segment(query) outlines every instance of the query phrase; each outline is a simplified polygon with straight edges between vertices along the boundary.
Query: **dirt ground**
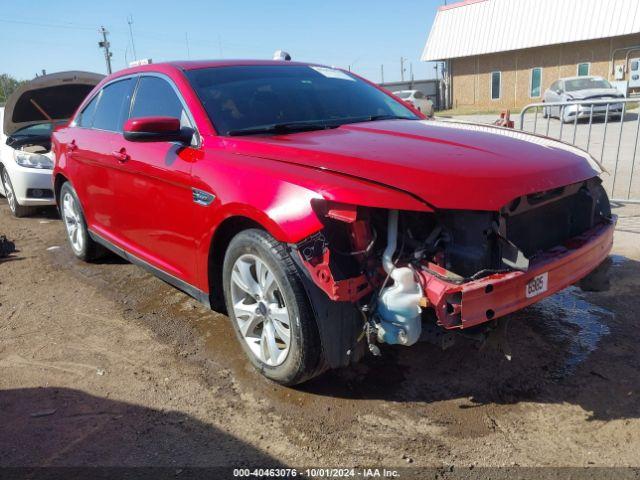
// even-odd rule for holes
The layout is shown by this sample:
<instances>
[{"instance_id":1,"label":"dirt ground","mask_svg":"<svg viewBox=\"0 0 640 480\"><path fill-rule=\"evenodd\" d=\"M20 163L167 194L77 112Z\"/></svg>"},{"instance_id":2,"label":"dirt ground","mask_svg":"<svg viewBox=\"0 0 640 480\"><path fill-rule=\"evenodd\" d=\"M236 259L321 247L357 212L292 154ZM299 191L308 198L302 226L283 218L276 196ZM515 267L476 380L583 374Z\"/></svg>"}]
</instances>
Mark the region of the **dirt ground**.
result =
<instances>
[{"instance_id":1,"label":"dirt ground","mask_svg":"<svg viewBox=\"0 0 640 480\"><path fill-rule=\"evenodd\" d=\"M510 363L494 349L479 350L467 340L445 351L429 344L383 349L382 358L368 358L355 369L331 372L297 389L282 388L260 377L243 357L226 317L211 311L137 267L112 257L98 264L84 264L73 257L56 213L48 210L28 219L13 219L3 198L0 202L0 233L14 240L20 252L0 263L0 466L202 466L285 465L299 467L449 467L462 468L508 466L639 466L640 445L640 208L616 207L620 220L614 249L613 288L608 292L586 294L573 288L513 316L507 333L514 356Z\"/></svg>"}]
</instances>

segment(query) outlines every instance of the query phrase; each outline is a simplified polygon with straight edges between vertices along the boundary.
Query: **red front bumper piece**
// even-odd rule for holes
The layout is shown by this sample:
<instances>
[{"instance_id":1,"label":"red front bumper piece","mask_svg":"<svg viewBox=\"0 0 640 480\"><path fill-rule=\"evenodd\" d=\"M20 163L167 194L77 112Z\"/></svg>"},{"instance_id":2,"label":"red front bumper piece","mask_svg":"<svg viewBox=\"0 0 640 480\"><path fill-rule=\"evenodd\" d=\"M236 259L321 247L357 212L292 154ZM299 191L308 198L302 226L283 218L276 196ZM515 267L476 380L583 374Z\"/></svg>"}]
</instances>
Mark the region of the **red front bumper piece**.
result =
<instances>
[{"instance_id":1,"label":"red front bumper piece","mask_svg":"<svg viewBox=\"0 0 640 480\"><path fill-rule=\"evenodd\" d=\"M555 248L536 257L530 264L528 271L524 272L518 271L491 275L481 279L460 284L452 283L424 270L420 272L429 304L434 307L440 325L447 329L468 328L511 313L541 300L579 281L591 272L607 258L612 248L615 219L611 223L598 226L571 240L564 246Z\"/></svg>"}]
</instances>

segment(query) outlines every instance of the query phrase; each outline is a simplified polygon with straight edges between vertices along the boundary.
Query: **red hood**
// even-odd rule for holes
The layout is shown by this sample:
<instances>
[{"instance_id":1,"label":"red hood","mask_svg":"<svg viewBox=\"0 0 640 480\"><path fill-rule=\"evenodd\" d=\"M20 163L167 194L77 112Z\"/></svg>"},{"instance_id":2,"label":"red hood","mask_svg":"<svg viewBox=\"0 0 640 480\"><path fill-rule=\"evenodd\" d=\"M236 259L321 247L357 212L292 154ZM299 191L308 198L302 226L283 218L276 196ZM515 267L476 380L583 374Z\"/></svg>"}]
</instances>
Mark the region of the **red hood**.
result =
<instances>
[{"instance_id":1,"label":"red hood","mask_svg":"<svg viewBox=\"0 0 640 480\"><path fill-rule=\"evenodd\" d=\"M229 146L237 153L293 163L341 173L394 187L411 193L437 208L450 209L498 210L512 200L526 194L540 192L592 178L600 173L596 164L584 151L547 138L525 134L518 131L482 125L437 121L408 121L394 120L345 125L336 129L287 135L234 138L228 138Z\"/></svg>"}]
</instances>

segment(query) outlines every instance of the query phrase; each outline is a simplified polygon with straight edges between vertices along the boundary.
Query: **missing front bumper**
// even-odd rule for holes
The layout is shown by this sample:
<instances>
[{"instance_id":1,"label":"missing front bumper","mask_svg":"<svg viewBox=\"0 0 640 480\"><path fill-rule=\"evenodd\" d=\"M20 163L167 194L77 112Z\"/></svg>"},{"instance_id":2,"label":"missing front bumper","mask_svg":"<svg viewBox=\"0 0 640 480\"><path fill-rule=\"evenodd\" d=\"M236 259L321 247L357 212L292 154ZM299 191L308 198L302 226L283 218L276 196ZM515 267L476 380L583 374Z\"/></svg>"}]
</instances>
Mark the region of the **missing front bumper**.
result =
<instances>
[{"instance_id":1,"label":"missing front bumper","mask_svg":"<svg viewBox=\"0 0 640 480\"><path fill-rule=\"evenodd\" d=\"M535 258L526 272L517 271L491 275L481 279L461 284L451 283L424 270L420 274L429 303L434 309L440 325L447 329L466 329L509 314L541 300L579 281L600 265L608 256L612 248L615 223L615 216L611 222L597 226L581 235L572 239L564 247L557 247ZM535 296L526 296L527 285L534 279L546 273L546 289Z\"/></svg>"}]
</instances>

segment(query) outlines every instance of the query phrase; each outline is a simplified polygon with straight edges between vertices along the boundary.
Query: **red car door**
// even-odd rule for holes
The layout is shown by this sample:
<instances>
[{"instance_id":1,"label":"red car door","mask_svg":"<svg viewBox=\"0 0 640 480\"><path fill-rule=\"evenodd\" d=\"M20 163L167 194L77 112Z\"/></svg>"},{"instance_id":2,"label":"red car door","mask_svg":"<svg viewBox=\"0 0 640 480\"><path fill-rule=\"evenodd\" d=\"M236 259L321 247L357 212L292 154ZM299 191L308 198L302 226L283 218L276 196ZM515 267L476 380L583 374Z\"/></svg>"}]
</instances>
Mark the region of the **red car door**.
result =
<instances>
[{"instance_id":1,"label":"red car door","mask_svg":"<svg viewBox=\"0 0 640 480\"><path fill-rule=\"evenodd\" d=\"M191 177L192 163L199 154L199 149L174 142L135 142L126 140L120 134L114 146L114 155L120 155L117 184L118 194L117 225L126 250L155 267L192 285L196 282L195 261L194 207ZM187 110L177 91L169 79L151 74L146 74L139 79L130 113L130 118L158 116L178 118L183 126L192 126Z\"/></svg>"},{"instance_id":2,"label":"red car door","mask_svg":"<svg viewBox=\"0 0 640 480\"><path fill-rule=\"evenodd\" d=\"M66 145L67 154L77 165L77 174L74 186L82 204L87 222L90 229L112 241L117 237L117 225L114 220L118 192L116 188L114 170L118 165L117 159L113 156L113 144L120 134L125 118L128 113L134 82L134 78L127 78L109 83L91 100L76 119L74 128L69 129L70 136Z\"/></svg>"}]
</instances>

